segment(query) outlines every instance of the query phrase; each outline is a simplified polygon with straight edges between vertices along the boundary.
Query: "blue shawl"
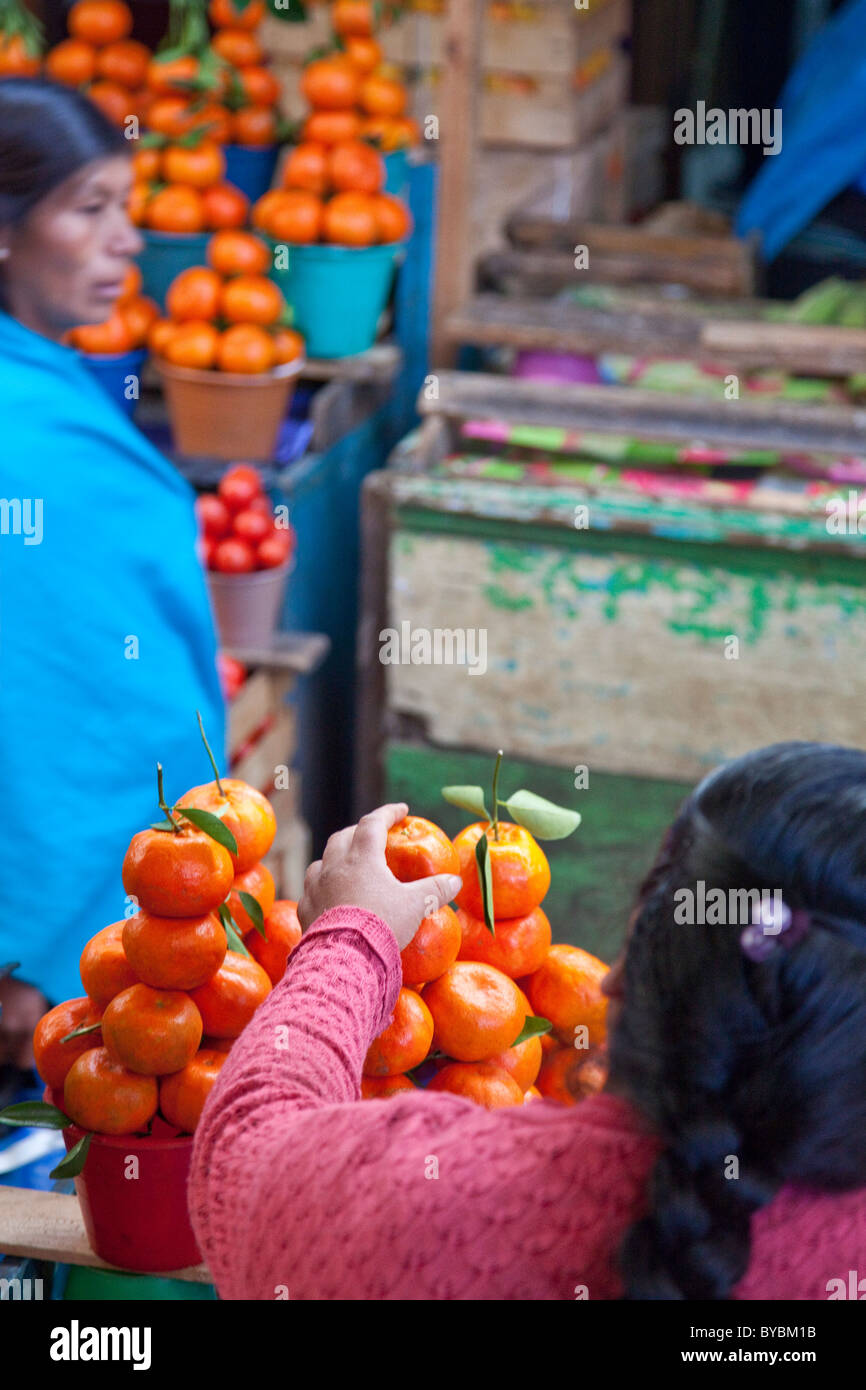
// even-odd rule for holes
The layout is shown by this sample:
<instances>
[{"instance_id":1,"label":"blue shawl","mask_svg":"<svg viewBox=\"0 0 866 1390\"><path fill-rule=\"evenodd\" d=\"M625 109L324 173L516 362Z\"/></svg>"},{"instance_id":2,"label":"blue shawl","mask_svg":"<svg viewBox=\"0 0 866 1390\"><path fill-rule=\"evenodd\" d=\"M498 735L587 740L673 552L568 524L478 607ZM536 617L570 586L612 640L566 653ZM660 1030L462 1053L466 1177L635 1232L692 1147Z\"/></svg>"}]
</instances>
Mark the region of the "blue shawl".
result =
<instances>
[{"instance_id":1,"label":"blue shawl","mask_svg":"<svg viewBox=\"0 0 866 1390\"><path fill-rule=\"evenodd\" d=\"M120 879L123 858L131 836L157 818L156 762L163 762L169 801L209 778L210 768L197 731L195 711L200 709L219 764L225 742L224 709L215 665L216 641L204 577L195 552L196 532L192 488L107 396L74 350L55 344L0 312L0 883L0 962L21 961L18 978L40 987L53 1002L83 994L77 966L83 944L101 928L132 913Z\"/></svg>"}]
</instances>

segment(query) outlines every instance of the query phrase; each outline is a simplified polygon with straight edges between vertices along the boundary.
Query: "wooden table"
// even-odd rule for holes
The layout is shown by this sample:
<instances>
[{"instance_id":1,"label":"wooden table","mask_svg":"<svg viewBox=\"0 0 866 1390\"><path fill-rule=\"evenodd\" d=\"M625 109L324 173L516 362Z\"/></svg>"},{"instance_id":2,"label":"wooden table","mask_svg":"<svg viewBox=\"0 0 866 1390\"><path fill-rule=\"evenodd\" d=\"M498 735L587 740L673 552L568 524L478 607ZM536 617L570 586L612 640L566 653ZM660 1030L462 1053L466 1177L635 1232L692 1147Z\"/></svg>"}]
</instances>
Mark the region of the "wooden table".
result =
<instances>
[{"instance_id":1,"label":"wooden table","mask_svg":"<svg viewBox=\"0 0 866 1390\"><path fill-rule=\"evenodd\" d=\"M0 1249L4 1254L105 1270L118 1269L99 1258L92 1250L87 1239L77 1196L0 1185ZM184 1282L210 1284L214 1280L204 1264L176 1271L154 1272L153 1277L166 1277Z\"/></svg>"}]
</instances>

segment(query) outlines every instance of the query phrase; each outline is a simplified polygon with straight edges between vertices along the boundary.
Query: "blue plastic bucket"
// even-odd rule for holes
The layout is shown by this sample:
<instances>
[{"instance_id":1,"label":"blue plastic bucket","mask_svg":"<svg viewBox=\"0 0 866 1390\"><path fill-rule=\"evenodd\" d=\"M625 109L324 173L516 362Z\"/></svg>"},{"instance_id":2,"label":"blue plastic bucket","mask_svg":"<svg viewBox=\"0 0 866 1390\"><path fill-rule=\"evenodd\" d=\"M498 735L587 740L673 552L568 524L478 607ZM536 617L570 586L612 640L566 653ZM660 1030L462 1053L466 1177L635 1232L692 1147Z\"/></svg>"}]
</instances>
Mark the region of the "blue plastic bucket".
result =
<instances>
[{"instance_id":1,"label":"blue plastic bucket","mask_svg":"<svg viewBox=\"0 0 866 1390\"><path fill-rule=\"evenodd\" d=\"M399 149L385 155L386 179L384 191L408 201L409 169L407 149Z\"/></svg>"},{"instance_id":2,"label":"blue plastic bucket","mask_svg":"<svg viewBox=\"0 0 866 1390\"><path fill-rule=\"evenodd\" d=\"M251 202L255 202L271 188L279 154L279 144L265 147L251 147L235 145L228 145L224 147L226 163L226 180L244 193Z\"/></svg>"},{"instance_id":3,"label":"blue plastic bucket","mask_svg":"<svg viewBox=\"0 0 866 1390\"><path fill-rule=\"evenodd\" d=\"M134 414L139 400L137 392L140 388L141 373L147 354L145 349L138 349L124 354L110 355L93 355L81 354L82 358L89 370L107 392L131 419ZM130 377L137 378L139 385L136 389L136 394L128 399L127 392Z\"/></svg>"},{"instance_id":4,"label":"blue plastic bucket","mask_svg":"<svg viewBox=\"0 0 866 1390\"><path fill-rule=\"evenodd\" d=\"M274 267L271 273L293 310L293 324L305 337L308 358L342 358L363 352L374 346L380 317L388 301L395 267L405 253L405 242L354 248L326 244L288 245L288 269Z\"/></svg>"},{"instance_id":5,"label":"blue plastic bucket","mask_svg":"<svg viewBox=\"0 0 866 1390\"><path fill-rule=\"evenodd\" d=\"M191 267L205 265L207 247L211 233L175 234L144 230L142 234L145 244L137 259L143 278L143 293L152 298L164 309L167 291L173 280L183 271Z\"/></svg>"}]
</instances>

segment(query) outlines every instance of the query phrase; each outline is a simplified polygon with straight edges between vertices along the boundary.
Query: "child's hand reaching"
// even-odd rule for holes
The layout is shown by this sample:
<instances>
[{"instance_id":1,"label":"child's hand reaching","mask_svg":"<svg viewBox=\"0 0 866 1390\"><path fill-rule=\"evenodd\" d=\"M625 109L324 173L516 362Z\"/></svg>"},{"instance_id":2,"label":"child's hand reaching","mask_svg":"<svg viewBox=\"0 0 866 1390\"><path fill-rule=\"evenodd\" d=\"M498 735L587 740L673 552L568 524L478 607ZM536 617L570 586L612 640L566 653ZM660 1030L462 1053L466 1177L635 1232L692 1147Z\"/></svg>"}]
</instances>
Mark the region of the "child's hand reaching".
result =
<instances>
[{"instance_id":1,"label":"child's hand reaching","mask_svg":"<svg viewBox=\"0 0 866 1390\"><path fill-rule=\"evenodd\" d=\"M406 804L384 806L363 817L358 824L339 831L330 837L321 860L310 865L305 878L304 891L298 906L299 921L304 929L330 908L344 905L358 907L376 914L390 926L401 951L410 943L423 919L451 901L462 885L460 876L443 874L402 885L387 867L385 853L388 831L409 813Z\"/></svg>"}]
</instances>

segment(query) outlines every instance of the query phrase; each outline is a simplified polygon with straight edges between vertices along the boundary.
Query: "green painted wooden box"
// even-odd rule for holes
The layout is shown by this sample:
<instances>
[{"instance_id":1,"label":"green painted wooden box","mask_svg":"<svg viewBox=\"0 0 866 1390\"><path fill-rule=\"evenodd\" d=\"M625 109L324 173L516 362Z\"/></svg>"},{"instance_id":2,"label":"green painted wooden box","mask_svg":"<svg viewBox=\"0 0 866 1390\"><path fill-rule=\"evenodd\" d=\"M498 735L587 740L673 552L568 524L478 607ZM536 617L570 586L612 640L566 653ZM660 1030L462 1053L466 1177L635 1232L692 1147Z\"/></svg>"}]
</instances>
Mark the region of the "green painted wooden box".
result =
<instances>
[{"instance_id":1,"label":"green painted wooden box","mask_svg":"<svg viewBox=\"0 0 866 1390\"><path fill-rule=\"evenodd\" d=\"M726 758L783 738L861 743L866 605L863 537L830 535L826 518L809 491L764 510L649 499L568 482L538 486L447 475L441 468L461 418L459 378L440 381L440 404L388 471L373 475L365 486L363 604L358 650L362 706L356 735L358 812L383 798L403 800L454 832L466 819L439 799L441 784L488 781L495 749L505 748L505 789L524 785L581 810L584 823L573 838L552 847L553 883L549 899L555 935L610 957L616 950L634 893L679 802L706 772ZM772 411L739 427L758 444L773 439ZM479 378L472 378L471 408L478 411ZM525 387L512 409L528 411Z\"/></svg>"}]
</instances>

